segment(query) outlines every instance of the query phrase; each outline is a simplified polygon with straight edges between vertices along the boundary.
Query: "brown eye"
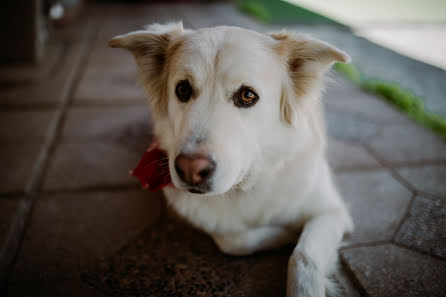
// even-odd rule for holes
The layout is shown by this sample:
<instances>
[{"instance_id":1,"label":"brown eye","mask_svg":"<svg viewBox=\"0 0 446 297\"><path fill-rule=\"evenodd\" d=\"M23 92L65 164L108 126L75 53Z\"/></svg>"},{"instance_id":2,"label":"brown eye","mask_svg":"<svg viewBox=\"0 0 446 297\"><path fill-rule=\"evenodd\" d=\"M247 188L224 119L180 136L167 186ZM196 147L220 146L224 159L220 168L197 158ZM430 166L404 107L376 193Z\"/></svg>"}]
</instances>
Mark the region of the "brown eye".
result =
<instances>
[{"instance_id":1,"label":"brown eye","mask_svg":"<svg viewBox=\"0 0 446 297\"><path fill-rule=\"evenodd\" d=\"M192 94L192 89L188 81L186 80L184 81L180 81L177 85L175 91L175 93L178 99L182 102L186 102L191 98Z\"/></svg>"},{"instance_id":2,"label":"brown eye","mask_svg":"<svg viewBox=\"0 0 446 297\"><path fill-rule=\"evenodd\" d=\"M235 99L234 102L236 106L241 107L248 107L252 106L256 103L258 99L258 95L255 92L255 91L248 87L242 87L238 92L238 94Z\"/></svg>"}]
</instances>

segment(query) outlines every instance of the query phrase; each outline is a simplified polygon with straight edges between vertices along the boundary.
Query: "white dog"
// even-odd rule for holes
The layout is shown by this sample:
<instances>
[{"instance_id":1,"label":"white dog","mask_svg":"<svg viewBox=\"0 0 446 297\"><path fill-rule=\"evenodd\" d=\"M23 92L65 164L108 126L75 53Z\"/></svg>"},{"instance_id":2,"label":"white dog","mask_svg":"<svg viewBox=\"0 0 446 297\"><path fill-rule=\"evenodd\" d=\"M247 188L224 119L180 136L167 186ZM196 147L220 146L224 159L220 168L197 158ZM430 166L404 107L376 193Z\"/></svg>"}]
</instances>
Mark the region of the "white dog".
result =
<instances>
[{"instance_id":1,"label":"white dog","mask_svg":"<svg viewBox=\"0 0 446 297\"><path fill-rule=\"evenodd\" d=\"M168 202L180 215L198 228L208 233L223 252L235 255L243 255L297 241L288 265L287 296L326 296L332 289L328 278L334 270L338 247L344 234L352 230L353 225L347 210L333 183L325 155L325 137L319 97L322 86L322 77L335 61L348 62L350 58L345 53L323 42L295 34L283 32L266 35L235 27L218 27L196 30L184 30L181 23L153 24L146 29L115 37L109 42L110 46L128 49L135 57L143 84L147 93L154 119L154 129L160 148L166 151L173 187L164 188L164 192Z\"/></svg>"}]
</instances>

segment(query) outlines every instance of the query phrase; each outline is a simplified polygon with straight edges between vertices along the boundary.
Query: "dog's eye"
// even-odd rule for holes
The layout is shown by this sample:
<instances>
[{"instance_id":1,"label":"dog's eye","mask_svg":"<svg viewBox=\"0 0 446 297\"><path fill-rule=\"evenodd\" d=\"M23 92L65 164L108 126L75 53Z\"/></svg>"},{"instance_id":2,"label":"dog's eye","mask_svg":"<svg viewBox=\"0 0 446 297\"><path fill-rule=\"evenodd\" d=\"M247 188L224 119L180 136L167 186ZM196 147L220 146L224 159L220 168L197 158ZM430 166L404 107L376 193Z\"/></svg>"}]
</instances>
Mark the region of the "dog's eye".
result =
<instances>
[{"instance_id":1,"label":"dog's eye","mask_svg":"<svg viewBox=\"0 0 446 297\"><path fill-rule=\"evenodd\" d=\"M178 83L175 90L175 93L178 99L182 102L187 102L191 97L193 92L191 87L188 81L186 80Z\"/></svg>"},{"instance_id":2,"label":"dog's eye","mask_svg":"<svg viewBox=\"0 0 446 297\"><path fill-rule=\"evenodd\" d=\"M238 92L238 93L235 98L234 102L236 106L241 107L248 107L252 106L257 102L259 97L258 96L255 91L248 87L242 87Z\"/></svg>"}]
</instances>

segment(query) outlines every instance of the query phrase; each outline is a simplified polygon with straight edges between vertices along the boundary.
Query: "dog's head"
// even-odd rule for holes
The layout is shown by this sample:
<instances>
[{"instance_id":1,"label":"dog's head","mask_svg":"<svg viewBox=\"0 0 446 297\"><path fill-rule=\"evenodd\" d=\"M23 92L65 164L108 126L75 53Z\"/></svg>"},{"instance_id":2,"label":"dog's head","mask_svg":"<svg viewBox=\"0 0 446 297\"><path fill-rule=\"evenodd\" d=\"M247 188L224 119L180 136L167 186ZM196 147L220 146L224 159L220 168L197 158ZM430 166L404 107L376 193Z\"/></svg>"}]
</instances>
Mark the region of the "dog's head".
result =
<instances>
[{"instance_id":1,"label":"dog's head","mask_svg":"<svg viewBox=\"0 0 446 297\"><path fill-rule=\"evenodd\" d=\"M346 62L350 59L345 53L323 42L294 34L283 32L266 35L234 27L219 27L197 30L184 30L181 23L160 25L152 25L143 30L116 37L109 42L110 46L128 49L135 57L143 84L149 99L155 122L155 134L159 139L161 148L167 151L172 180L176 187L198 193L223 194L231 189L248 187L258 175L272 173L277 166L293 156L320 133L317 122L317 103L323 74L335 61Z\"/></svg>"}]
</instances>

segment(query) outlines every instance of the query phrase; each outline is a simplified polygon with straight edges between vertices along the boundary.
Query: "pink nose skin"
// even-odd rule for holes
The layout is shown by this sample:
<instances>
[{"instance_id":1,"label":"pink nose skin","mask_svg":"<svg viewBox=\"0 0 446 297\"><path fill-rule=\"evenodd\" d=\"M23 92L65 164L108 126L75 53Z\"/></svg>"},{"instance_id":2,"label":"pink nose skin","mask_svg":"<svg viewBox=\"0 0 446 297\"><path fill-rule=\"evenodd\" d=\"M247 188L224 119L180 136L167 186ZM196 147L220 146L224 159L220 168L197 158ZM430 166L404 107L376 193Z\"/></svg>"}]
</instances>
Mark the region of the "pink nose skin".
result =
<instances>
[{"instance_id":1,"label":"pink nose skin","mask_svg":"<svg viewBox=\"0 0 446 297\"><path fill-rule=\"evenodd\" d=\"M191 185L199 185L205 183L213 174L215 170L215 163L207 156L200 154L179 154L175 160L175 168L178 175L183 181Z\"/></svg>"}]
</instances>

